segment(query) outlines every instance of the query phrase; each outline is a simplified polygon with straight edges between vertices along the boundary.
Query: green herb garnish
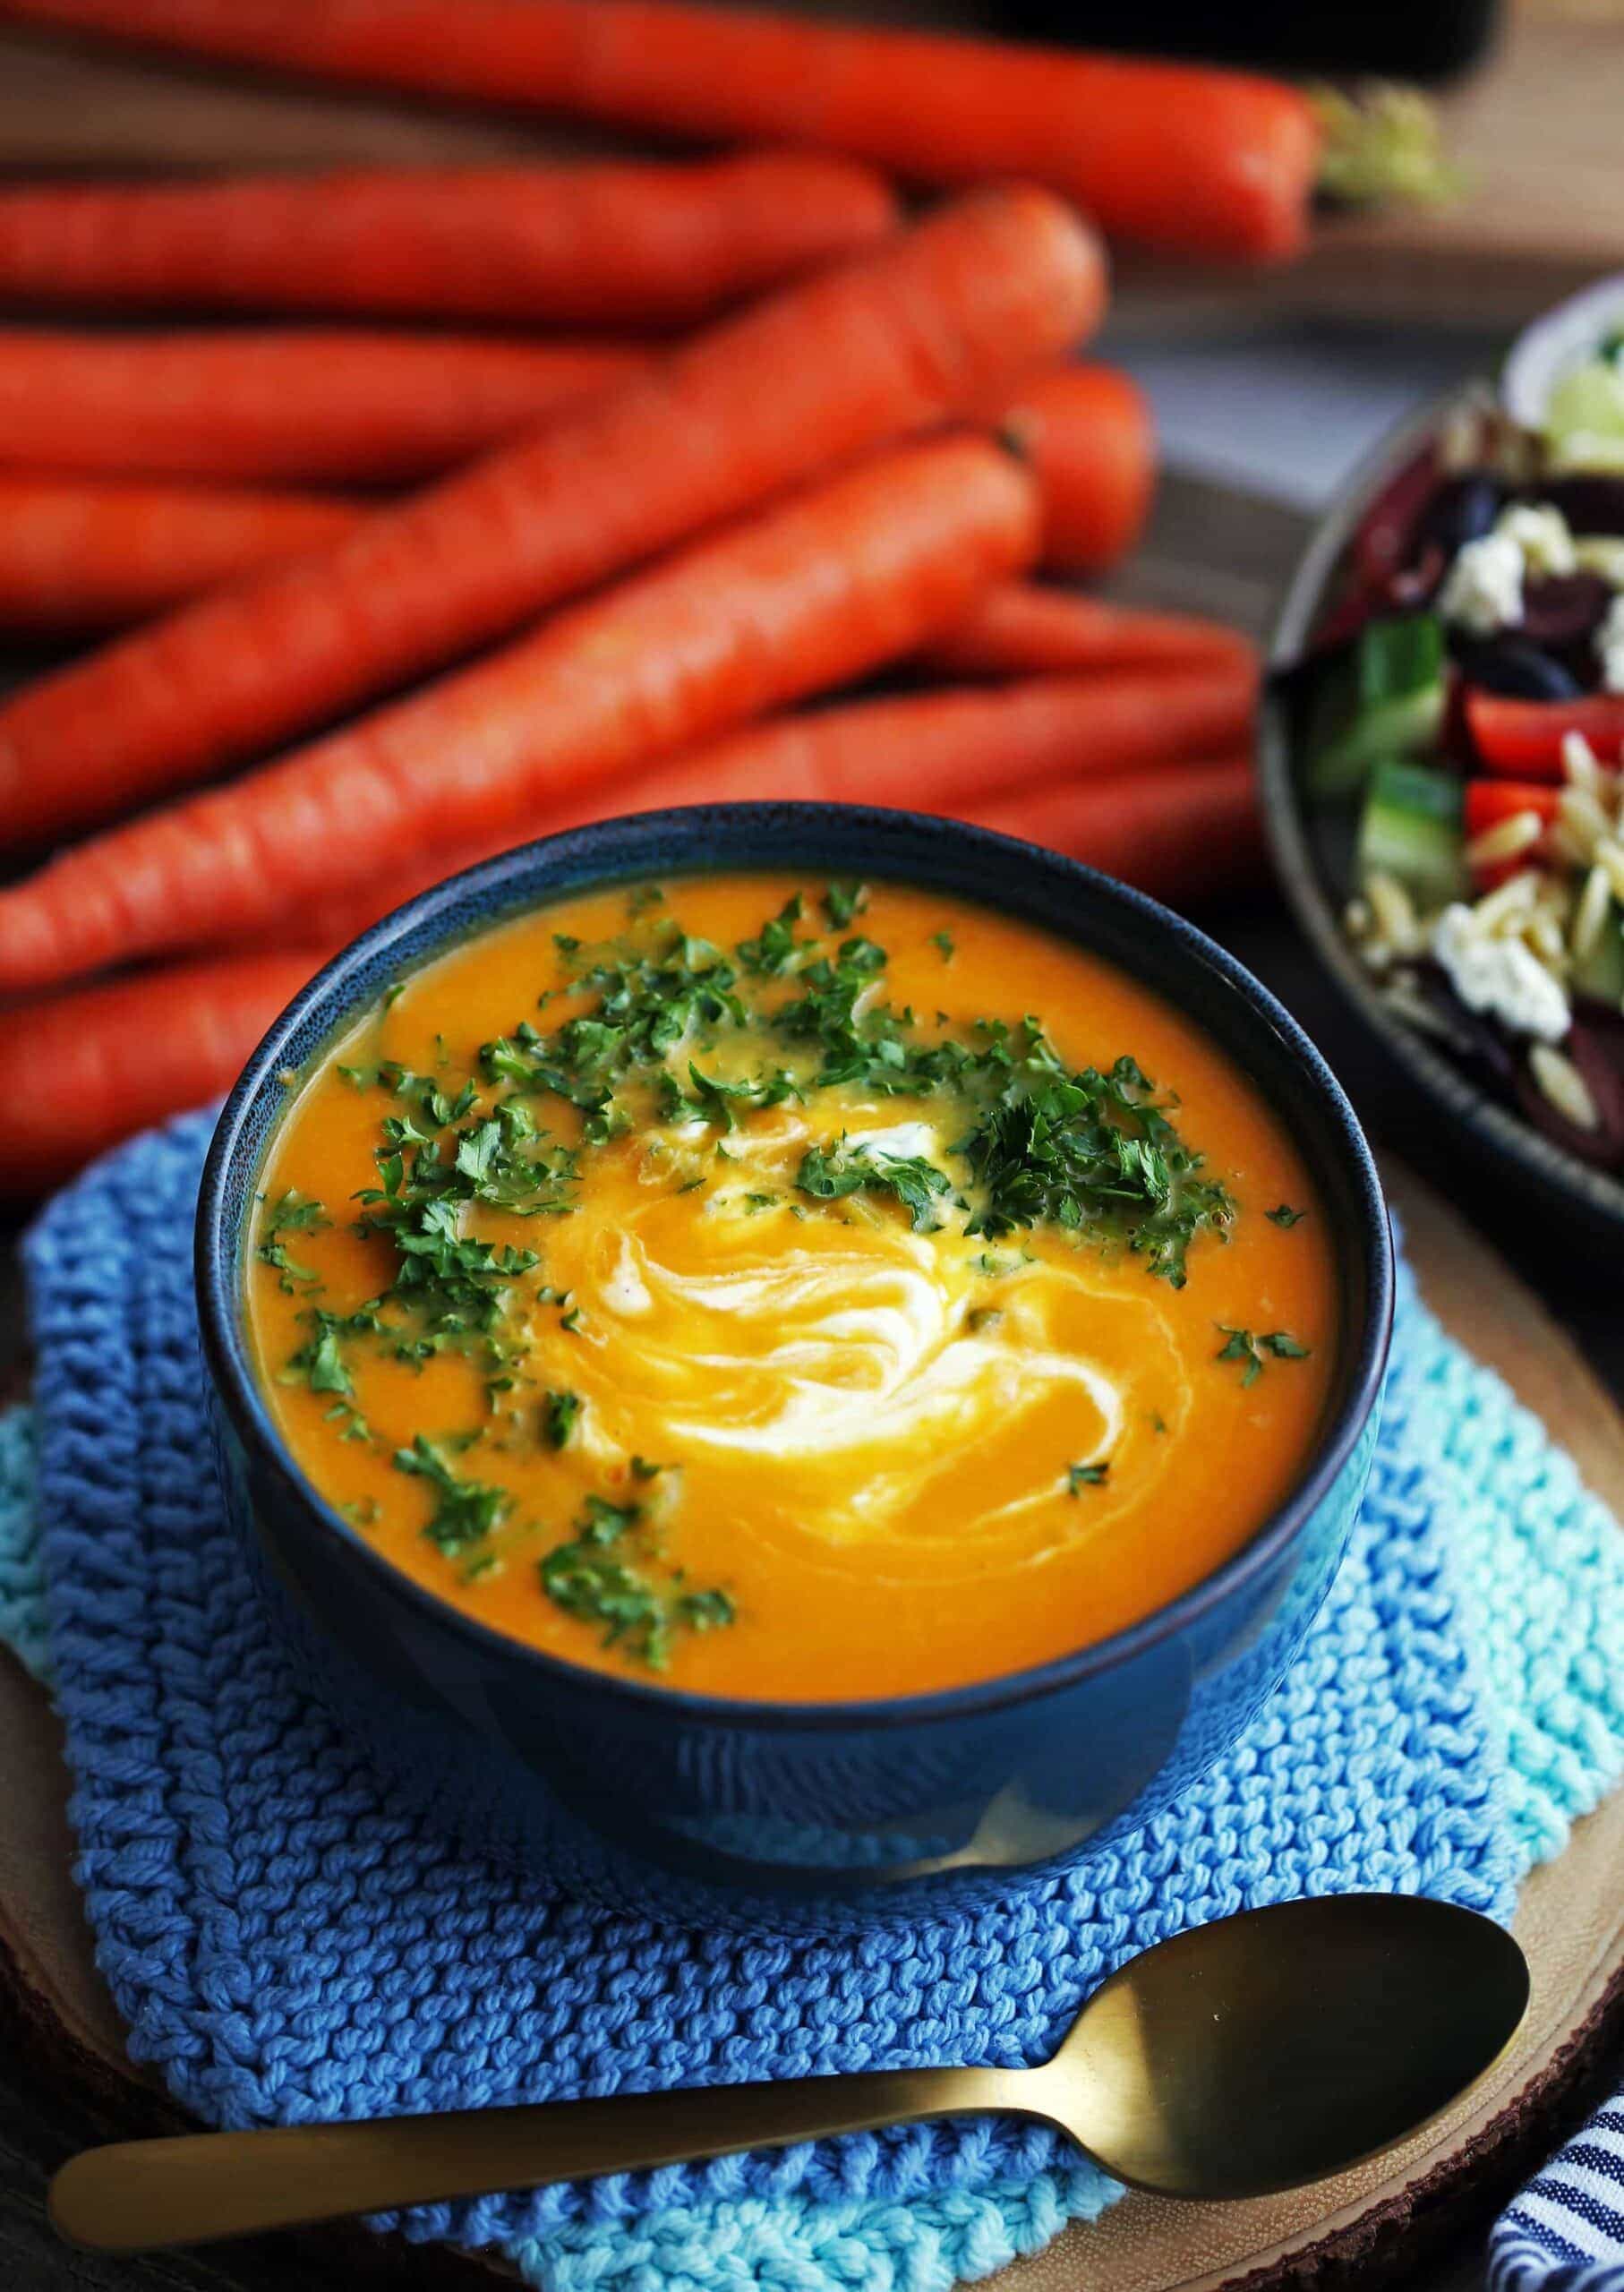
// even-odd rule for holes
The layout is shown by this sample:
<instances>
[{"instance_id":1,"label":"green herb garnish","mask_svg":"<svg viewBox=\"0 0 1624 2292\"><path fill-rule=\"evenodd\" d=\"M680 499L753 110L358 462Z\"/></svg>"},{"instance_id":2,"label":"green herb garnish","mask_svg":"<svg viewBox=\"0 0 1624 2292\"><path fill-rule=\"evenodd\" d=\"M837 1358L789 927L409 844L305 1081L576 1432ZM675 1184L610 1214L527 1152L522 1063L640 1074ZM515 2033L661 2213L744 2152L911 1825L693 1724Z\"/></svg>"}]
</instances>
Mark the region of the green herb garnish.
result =
<instances>
[{"instance_id":1,"label":"green herb garnish","mask_svg":"<svg viewBox=\"0 0 1624 2292\"><path fill-rule=\"evenodd\" d=\"M436 1495L435 1511L423 1532L443 1552L453 1555L483 1540L501 1522L512 1501L504 1489L456 1475L440 1448L420 1432L410 1449L397 1450L393 1460L397 1470L427 1480Z\"/></svg>"},{"instance_id":2,"label":"green herb garnish","mask_svg":"<svg viewBox=\"0 0 1624 2292\"><path fill-rule=\"evenodd\" d=\"M949 931L942 929L931 934L931 943L939 952L944 962L951 962L956 951L953 940Z\"/></svg>"},{"instance_id":3,"label":"green herb garnish","mask_svg":"<svg viewBox=\"0 0 1624 2292\"><path fill-rule=\"evenodd\" d=\"M321 1283L319 1271L294 1258L280 1236L288 1232L315 1232L328 1229L332 1224L321 1200L303 1196L290 1188L266 1211L262 1237L255 1251L256 1257L279 1274L278 1286L285 1294L292 1295Z\"/></svg>"},{"instance_id":4,"label":"green herb garnish","mask_svg":"<svg viewBox=\"0 0 1624 2292\"><path fill-rule=\"evenodd\" d=\"M940 1222L935 1212L936 1201L953 1191L948 1176L922 1157L901 1157L863 1145L849 1146L842 1142L828 1152L814 1145L804 1153L794 1182L799 1190L819 1200L844 1199L859 1192L893 1196L909 1213L913 1231L935 1231Z\"/></svg>"},{"instance_id":5,"label":"green herb garnish","mask_svg":"<svg viewBox=\"0 0 1624 2292\"><path fill-rule=\"evenodd\" d=\"M603 1646L625 1643L630 1652L652 1669L663 1670L669 1665L672 1639L679 1629L703 1630L731 1625L735 1620L734 1604L723 1590L677 1591L652 1579L639 1553L627 1549L642 1520L637 1506L617 1506L596 1495L588 1496L573 1538L547 1553L538 1564L543 1591L565 1612L603 1627Z\"/></svg>"},{"instance_id":6,"label":"green herb garnish","mask_svg":"<svg viewBox=\"0 0 1624 2292\"><path fill-rule=\"evenodd\" d=\"M585 1405L579 1394L568 1390L549 1390L543 1406L543 1424L547 1441L553 1449L561 1450L568 1444Z\"/></svg>"},{"instance_id":7,"label":"green herb garnish","mask_svg":"<svg viewBox=\"0 0 1624 2292\"><path fill-rule=\"evenodd\" d=\"M1283 1228L1291 1228L1307 1214L1303 1210L1295 1208L1282 1202L1274 1208L1264 1213L1268 1220Z\"/></svg>"},{"instance_id":8,"label":"green herb garnish","mask_svg":"<svg viewBox=\"0 0 1624 2292\"><path fill-rule=\"evenodd\" d=\"M735 951L747 971L758 975L778 975L787 969L797 949L792 927L803 919L804 904L799 893L791 896L775 917L764 925L757 937L739 942Z\"/></svg>"},{"instance_id":9,"label":"green herb garnish","mask_svg":"<svg viewBox=\"0 0 1624 2292\"><path fill-rule=\"evenodd\" d=\"M1029 1021L1029 1049L1012 1067L1010 1079L962 1146L986 1197L968 1230L994 1236L1040 1223L1121 1235L1154 1273L1182 1287L1189 1244L1201 1231L1223 1232L1234 1218L1234 1203L1221 1183L1201 1176L1201 1158L1184 1145L1167 1110L1151 1097L1153 1086L1131 1057L1119 1058L1107 1074L1094 1068L1069 1073Z\"/></svg>"},{"instance_id":10,"label":"green herb garnish","mask_svg":"<svg viewBox=\"0 0 1624 2292\"><path fill-rule=\"evenodd\" d=\"M1067 1467L1066 1478L1068 1494L1075 1497L1082 1487L1100 1486L1106 1483L1109 1471L1108 1459L1087 1463L1073 1463Z\"/></svg>"},{"instance_id":11,"label":"green herb garnish","mask_svg":"<svg viewBox=\"0 0 1624 2292\"><path fill-rule=\"evenodd\" d=\"M1244 1363L1242 1387L1249 1388L1261 1373L1268 1356L1283 1359L1302 1359L1309 1357L1312 1350L1285 1330L1277 1330L1256 1337L1250 1330L1218 1325L1227 1341L1215 1356L1218 1361Z\"/></svg>"},{"instance_id":12,"label":"green herb garnish","mask_svg":"<svg viewBox=\"0 0 1624 2292\"><path fill-rule=\"evenodd\" d=\"M829 883L821 896L820 902L833 928L843 929L867 902L866 887L859 882L837 882Z\"/></svg>"}]
</instances>

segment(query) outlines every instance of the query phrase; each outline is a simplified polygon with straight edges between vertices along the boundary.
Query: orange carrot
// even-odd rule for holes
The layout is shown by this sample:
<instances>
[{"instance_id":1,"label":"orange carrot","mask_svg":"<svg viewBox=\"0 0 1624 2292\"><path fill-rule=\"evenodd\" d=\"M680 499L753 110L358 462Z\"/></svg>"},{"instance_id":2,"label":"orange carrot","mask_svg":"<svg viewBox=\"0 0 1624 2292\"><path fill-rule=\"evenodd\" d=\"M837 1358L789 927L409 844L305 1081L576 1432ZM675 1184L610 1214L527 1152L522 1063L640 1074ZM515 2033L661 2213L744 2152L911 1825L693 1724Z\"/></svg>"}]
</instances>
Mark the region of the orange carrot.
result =
<instances>
[{"instance_id":1,"label":"orange carrot","mask_svg":"<svg viewBox=\"0 0 1624 2292\"><path fill-rule=\"evenodd\" d=\"M1279 258L1303 245L1321 142L1309 101L1291 88L1252 75L907 30L653 0L5 0L0 13L198 53L301 70L323 78L493 101L702 139L789 141L850 152L922 182L961 183L1014 175L1047 184L1094 215L1108 233L1203 256Z\"/></svg>"},{"instance_id":2,"label":"orange carrot","mask_svg":"<svg viewBox=\"0 0 1624 2292\"><path fill-rule=\"evenodd\" d=\"M324 950L284 949L159 968L0 1011L0 1058L13 1075L27 1074L29 1087L10 1091L0 1133L0 1194L36 1195L56 1186L84 1162L151 1124L206 1102L229 1086L273 1018L327 958Z\"/></svg>"},{"instance_id":3,"label":"orange carrot","mask_svg":"<svg viewBox=\"0 0 1624 2292\"><path fill-rule=\"evenodd\" d=\"M829 688L916 648L932 630L961 619L977 591L1028 562L1037 549L1039 507L1029 474L991 442L966 436L915 445L855 469L560 616L535 635L260 773L64 851L31 879L0 894L0 991L38 986L160 949L208 945L234 931L299 928L319 900L516 826L552 803L805 695Z\"/></svg>"},{"instance_id":4,"label":"orange carrot","mask_svg":"<svg viewBox=\"0 0 1624 2292\"><path fill-rule=\"evenodd\" d=\"M1182 905L1256 886L1267 877L1265 848L1256 808L1250 753L1243 750L1211 760L1173 763L1158 772L1102 781L1081 780L952 808L956 817L1064 852L1154 894Z\"/></svg>"},{"instance_id":5,"label":"orange carrot","mask_svg":"<svg viewBox=\"0 0 1624 2292\"><path fill-rule=\"evenodd\" d=\"M132 336L17 329L0 330L0 461L37 470L307 483L397 483L435 475L509 438L570 399L585 399L647 368L650 352L634 344L498 341L473 337L315 327L200 330Z\"/></svg>"},{"instance_id":6,"label":"orange carrot","mask_svg":"<svg viewBox=\"0 0 1624 2292\"><path fill-rule=\"evenodd\" d=\"M0 466L0 628L61 635L115 630L177 605L245 574L337 542L355 530L368 514L366 505L338 499L135 482L11 475ZM1048 445L1031 452L1023 436L1015 441L1035 472L1045 505L1045 559L1052 563L1057 534L1076 535L1089 510L1090 474ZM197 438L208 452L219 452L220 433L182 384L170 404L191 417L176 435ZM17 451L28 432L0 427L0 458L34 459ZM4 348L0 348L0 426L4 423ZM1080 553L1074 537L1060 561L1076 564ZM107 432L84 430L87 445ZM1024 413L1038 392L1016 401ZM1081 428L1066 442L1081 447Z\"/></svg>"},{"instance_id":7,"label":"orange carrot","mask_svg":"<svg viewBox=\"0 0 1624 2292\"><path fill-rule=\"evenodd\" d=\"M853 162L811 154L763 153L697 163L456 168L387 168L188 183L30 186L0 192L0 295L30 303L109 304L126 309L285 309L662 328L688 324L752 293L888 235L897 214L885 183Z\"/></svg>"},{"instance_id":8,"label":"orange carrot","mask_svg":"<svg viewBox=\"0 0 1624 2292\"><path fill-rule=\"evenodd\" d=\"M1140 538L1149 512L1155 478L1155 433L1148 400L1130 377L1107 366L1074 363L1035 378L998 406L994 419L1011 443L1032 463L1045 499L1044 563L1056 572L1084 573L1105 569L1127 552Z\"/></svg>"},{"instance_id":9,"label":"orange carrot","mask_svg":"<svg viewBox=\"0 0 1624 2292\"><path fill-rule=\"evenodd\" d=\"M1241 634L1216 622L1118 606L1078 594L1023 583L1007 585L987 594L962 626L933 642L922 657L923 665L944 675L996 679L1046 674L1085 674L1138 668L1170 671L1246 663L1256 677L1256 651Z\"/></svg>"},{"instance_id":10,"label":"orange carrot","mask_svg":"<svg viewBox=\"0 0 1624 2292\"><path fill-rule=\"evenodd\" d=\"M338 499L121 482L27 477L0 473L0 629L62 634L127 625L239 575L321 548L351 530L367 511Z\"/></svg>"},{"instance_id":11,"label":"orange carrot","mask_svg":"<svg viewBox=\"0 0 1624 2292\"><path fill-rule=\"evenodd\" d=\"M399 508L379 511L321 557L247 580L0 704L0 842L22 842L181 784L509 631L554 603L870 446L935 424L1061 348L1097 318L1104 286L1097 243L1047 194L1017 188L978 195L929 218L895 244L799 286L702 336L591 407L566 411L514 446Z\"/></svg>"},{"instance_id":12,"label":"orange carrot","mask_svg":"<svg viewBox=\"0 0 1624 2292\"><path fill-rule=\"evenodd\" d=\"M306 935L339 945L429 885L522 842L601 817L693 804L765 799L876 803L938 811L1019 788L1162 767L1180 757L1216 753L1246 740L1255 687L1247 664L1231 663L1172 680L1148 674L1094 679L1036 679L995 690L942 690L842 703L758 724L651 771L556 800L453 852L424 855L411 868L300 911Z\"/></svg>"}]
</instances>

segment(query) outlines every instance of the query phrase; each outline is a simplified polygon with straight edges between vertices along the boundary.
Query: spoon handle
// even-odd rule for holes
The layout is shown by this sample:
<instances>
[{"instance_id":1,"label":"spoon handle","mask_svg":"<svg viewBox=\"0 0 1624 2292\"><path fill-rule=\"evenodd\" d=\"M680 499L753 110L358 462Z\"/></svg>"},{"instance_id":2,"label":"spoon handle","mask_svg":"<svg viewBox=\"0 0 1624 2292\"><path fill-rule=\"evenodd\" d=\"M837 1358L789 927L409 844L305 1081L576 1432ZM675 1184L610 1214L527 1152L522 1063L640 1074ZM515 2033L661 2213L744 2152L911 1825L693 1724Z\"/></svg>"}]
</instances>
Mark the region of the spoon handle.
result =
<instances>
[{"instance_id":1,"label":"spoon handle","mask_svg":"<svg viewBox=\"0 0 1624 2292\"><path fill-rule=\"evenodd\" d=\"M68 2241L93 2249L126 2253L244 2235L332 2218L652 2168L944 2116L1002 2109L1039 2116L1039 2072L926 2067L581 2100L131 2142L82 2151L56 2173L48 2194L52 2223Z\"/></svg>"}]
</instances>

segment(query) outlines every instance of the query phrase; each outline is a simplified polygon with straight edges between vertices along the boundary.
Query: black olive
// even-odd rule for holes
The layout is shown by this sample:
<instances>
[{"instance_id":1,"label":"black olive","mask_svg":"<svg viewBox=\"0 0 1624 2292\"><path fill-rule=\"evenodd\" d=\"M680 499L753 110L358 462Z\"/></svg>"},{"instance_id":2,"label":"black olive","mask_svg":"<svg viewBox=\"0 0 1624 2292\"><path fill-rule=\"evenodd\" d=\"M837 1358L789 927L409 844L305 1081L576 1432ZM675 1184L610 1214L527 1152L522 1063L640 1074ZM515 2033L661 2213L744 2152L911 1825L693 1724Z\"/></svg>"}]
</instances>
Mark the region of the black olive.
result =
<instances>
[{"instance_id":1,"label":"black olive","mask_svg":"<svg viewBox=\"0 0 1624 2292\"><path fill-rule=\"evenodd\" d=\"M1594 637L1611 605L1613 591L1602 576L1586 570L1532 579L1526 582L1518 634L1542 649L1562 655L1577 670L1588 665L1594 652Z\"/></svg>"},{"instance_id":2,"label":"black olive","mask_svg":"<svg viewBox=\"0 0 1624 2292\"><path fill-rule=\"evenodd\" d=\"M1560 511L1573 532L1581 535L1624 535L1624 475L1613 476L1597 473L1578 473L1545 480L1529 498L1553 506Z\"/></svg>"},{"instance_id":3,"label":"black olive","mask_svg":"<svg viewBox=\"0 0 1624 2292\"><path fill-rule=\"evenodd\" d=\"M1499 480L1483 472L1466 472L1446 480L1432 494L1410 533L1406 558L1414 564L1431 545L1441 550L1449 560L1467 543L1485 536L1493 527L1506 499L1506 490Z\"/></svg>"},{"instance_id":4,"label":"black olive","mask_svg":"<svg viewBox=\"0 0 1624 2292\"><path fill-rule=\"evenodd\" d=\"M1560 700L1577 697L1583 688L1565 666L1521 637L1505 635L1489 638L1466 637L1454 633L1450 646L1469 685L1509 697L1539 700Z\"/></svg>"}]
</instances>

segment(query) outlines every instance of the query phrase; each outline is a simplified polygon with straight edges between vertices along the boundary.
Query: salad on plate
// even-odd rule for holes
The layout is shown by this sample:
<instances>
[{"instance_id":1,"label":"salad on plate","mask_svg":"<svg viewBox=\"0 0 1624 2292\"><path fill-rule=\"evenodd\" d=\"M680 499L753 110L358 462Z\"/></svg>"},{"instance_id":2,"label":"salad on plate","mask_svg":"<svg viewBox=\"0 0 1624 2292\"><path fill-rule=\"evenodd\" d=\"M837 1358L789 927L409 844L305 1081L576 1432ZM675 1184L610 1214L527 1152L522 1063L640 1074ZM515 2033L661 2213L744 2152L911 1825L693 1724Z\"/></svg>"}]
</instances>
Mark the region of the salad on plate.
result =
<instances>
[{"instance_id":1,"label":"salad on plate","mask_svg":"<svg viewBox=\"0 0 1624 2292\"><path fill-rule=\"evenodd\" d=\"M1355 535L1341 588L1303 664L1303 794L1340 858L1346 933L1390 1008L1436 1040L1556 1142L1594 1164L1624 1171L1624 280L1579 347L1558 328L1559 355L1534 332L1498 393L1468 401L1379 494Z\"/></svg>"}]
</instances>

